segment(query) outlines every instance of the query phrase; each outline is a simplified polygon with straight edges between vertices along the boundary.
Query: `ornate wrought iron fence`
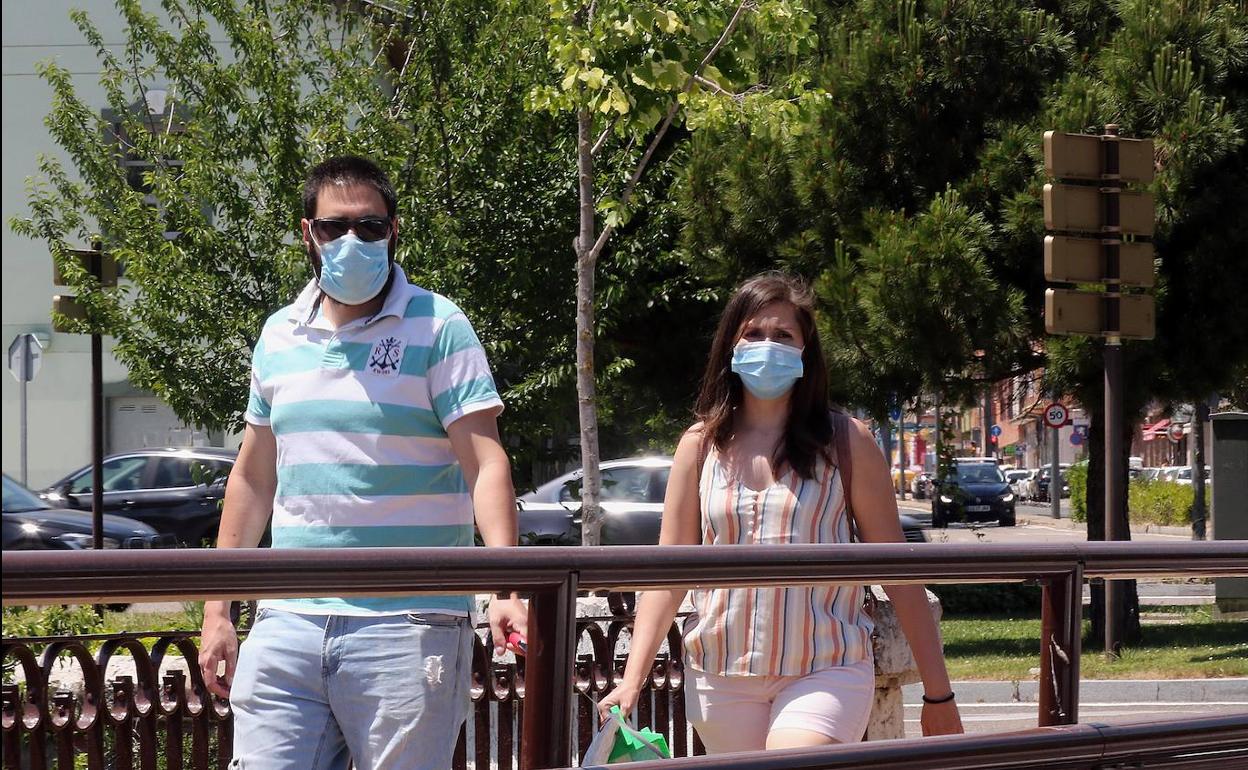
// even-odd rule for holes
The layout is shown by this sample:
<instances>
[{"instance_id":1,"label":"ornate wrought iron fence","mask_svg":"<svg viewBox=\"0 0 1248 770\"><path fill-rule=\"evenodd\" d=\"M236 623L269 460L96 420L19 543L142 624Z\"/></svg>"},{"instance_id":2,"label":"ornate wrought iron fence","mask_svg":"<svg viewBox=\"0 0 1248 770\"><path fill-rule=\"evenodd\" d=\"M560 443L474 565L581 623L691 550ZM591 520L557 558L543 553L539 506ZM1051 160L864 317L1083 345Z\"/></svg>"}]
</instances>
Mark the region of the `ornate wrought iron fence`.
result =
<instances>
[{"instance_id":1,"label":"ornate wrought iron fence","mask_svg":"<svg viewBox=\"0 0 1248 770\"><path fill-rule=\"evenodd\" d=\"M577 658L578 628L574 604L578 590L639 590L723 586L772 586L867 582L890 584L1039 581L1043 587L1040 675L1039 724L1072 725L1078 721L1080 587L1085 578L1127 579L1148 576L1248 576L1248 542L1210 543L1105 543L1028 545L870 544L790 546L738 546L731 548L624 546L609 548L390 548L257 550L46 552L9 553L2 562L4 604L79 603L237 597L388 596L423 593L475 593L508 589L531 594L530 645L524 677L512 677L517 697L523 682L523 731L505 731L524 768L569 767L576 738L583 734L576 715L585 711L575 680L579 669L596 682L595 661L585 668ZM107 729L98 712L147 712L140 729L153 731L160 718L149 706L158 699L153 675L139 683L115 710L105 703L103 685L84 694L82 706L57 712L59 719L99 731ZM26 691L5 702L5 738L10 720L22 730L54 727L46 694ZM1176 727L1175 745L1196 745L1208 737L1218 749L1248 749L1248 730L1241 719L1189 731ZM995 751L1003 763L1017 743L1015 738L952 737L952 755L923 766L930 768L962 768L958 758ZM799 767L813 767L843 752L835 748L808 751ZM784 765L751 753L742 759L756 767ZM103 768L103 757L88 755L89 766ZM219 744L227 735L223 720L216 731ZM1147 751L1147 741L1132 739L1137 750ZM140 756L140 766L155 768L148 756ZM33 654L21 665L36 666ZM620 668L609 650L612 670ZM1063 766L1101 766L1094 762Z\"/></svg>"},{"instance_id":2,"label":"ornate wrought iron fence","mask_svg":"<svg viewBox=\"0 0 1248 770\"><path fill-rule=\"evenodd\" d=\"M195 770L226 767L231 757L232 716L228 703L207 694L197 664L196 635L190 632L155 632L71 637L4 638L2 660L15 679L3 685L4 770L76 767L83 759L89 768ZM494 660L480 630L473 651L471 716L460 732L453 770L472 768L517 768L523 733L524 661ZM594 727L593 699L608 692L622 674L625 659L620 642L632 623L620 604L613 600L611 616L581 618L577 624L575 736L578 755L590 743ZM639 704L639 720L664 733L676 757L704 753L685 718L681 638L674 625L668 636L668 650L657 657Z\"/></svg>"}]
</instances>

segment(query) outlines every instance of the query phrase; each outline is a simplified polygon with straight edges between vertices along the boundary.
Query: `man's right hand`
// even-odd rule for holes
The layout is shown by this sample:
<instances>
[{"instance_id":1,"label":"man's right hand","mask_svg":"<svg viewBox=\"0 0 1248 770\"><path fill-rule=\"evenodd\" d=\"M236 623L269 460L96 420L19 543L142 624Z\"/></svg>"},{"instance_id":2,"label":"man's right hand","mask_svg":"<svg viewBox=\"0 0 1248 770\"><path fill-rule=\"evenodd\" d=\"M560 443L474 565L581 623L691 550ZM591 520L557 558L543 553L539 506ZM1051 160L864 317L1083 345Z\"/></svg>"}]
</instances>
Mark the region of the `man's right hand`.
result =
<instances>
[{"instance_id":1,"label":"man's right hand","mask_svg":"<svg viewBox=\"0 0 1248 770\"><path fill-rule=\"evenodd\" d=\"M206 605L198 661L205 684L209 691L220 697L228 699L237 661L238 651L238 639L235 627L229 617L228 610L211 609ZM219 678L218 671L224 661L224 676Z\"/></svg>"}]
</instances>

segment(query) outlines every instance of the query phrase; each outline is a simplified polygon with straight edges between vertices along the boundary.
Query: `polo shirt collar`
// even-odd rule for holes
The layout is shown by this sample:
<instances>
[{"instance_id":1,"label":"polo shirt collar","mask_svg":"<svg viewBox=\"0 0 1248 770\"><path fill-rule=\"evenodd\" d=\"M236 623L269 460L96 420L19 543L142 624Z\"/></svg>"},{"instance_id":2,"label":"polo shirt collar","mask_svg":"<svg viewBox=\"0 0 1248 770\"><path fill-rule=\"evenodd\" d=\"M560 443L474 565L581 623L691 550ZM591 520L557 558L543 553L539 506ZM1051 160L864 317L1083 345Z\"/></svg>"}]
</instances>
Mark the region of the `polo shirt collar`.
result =
<instances>
[{"instance_id":1,"label":"polo shirt collar","mask_svg":"<svg viewBox=\"0 0 1248 770\"><path fill-rule=\"evenodd\" d=\"M411 285L408 281L405 273L397 263L392 263L393 276L382 307L375 315L363 321L365 325L389 316L403 318L410 298ZM313 318L313 310L322 293L315 277L310 280L290 307L289 320L295 324L319 328L328 328L323 315L318 308Z\"/></svg>"}]
</instances>

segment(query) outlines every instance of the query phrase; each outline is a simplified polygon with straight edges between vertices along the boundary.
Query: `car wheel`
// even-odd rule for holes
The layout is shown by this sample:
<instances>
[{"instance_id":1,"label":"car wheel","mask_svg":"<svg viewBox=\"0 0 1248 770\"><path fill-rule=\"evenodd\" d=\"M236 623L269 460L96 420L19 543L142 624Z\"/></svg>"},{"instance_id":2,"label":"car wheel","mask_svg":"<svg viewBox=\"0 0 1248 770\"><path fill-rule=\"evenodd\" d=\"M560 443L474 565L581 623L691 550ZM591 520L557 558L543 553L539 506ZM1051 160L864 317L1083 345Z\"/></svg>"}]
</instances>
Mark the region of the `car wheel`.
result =
<instances>
[{"instance_id":1,"label":"car wheel","mask_svg":"<svg viewBox=\"0 0 1248 770\"><path fill-rule=\"evenodd\" d=\"M948 523L947 514L939 508L934 507L932 517L932 528L942 529L946 528Z\"/></svg>"},{"instance_id":2,"label":"car wheel","mask_svg":"<svg viewBox=\"0 0 1248 770\"><path fill-rule=\"evenodd\" d=\"M998 523L1000 527L1014 527L1016 524L1016 518L1014 515L1010 515L1010 516L999 519Z\"/></svg>"}]
</instances>

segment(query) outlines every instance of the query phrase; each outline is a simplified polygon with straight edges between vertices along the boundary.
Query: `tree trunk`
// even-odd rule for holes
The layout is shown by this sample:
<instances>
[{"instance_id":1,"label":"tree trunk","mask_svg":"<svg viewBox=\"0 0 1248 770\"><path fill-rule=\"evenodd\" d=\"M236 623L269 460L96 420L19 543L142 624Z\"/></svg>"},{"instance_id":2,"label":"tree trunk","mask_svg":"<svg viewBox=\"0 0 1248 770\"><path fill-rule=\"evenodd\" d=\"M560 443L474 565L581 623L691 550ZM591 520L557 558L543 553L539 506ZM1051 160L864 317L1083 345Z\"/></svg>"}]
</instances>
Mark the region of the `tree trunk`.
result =
<instances>
[{"instance_id":1,"label":"tree trunk","mask_svg":"<svg viewBox=\"0 0 1248 770\"><path fill-rule=\"evenodd\" d=\"M1194 411L1191 439L1194 444L1194 459L1192 473L1194 500L1190 515L1192 530L1192 540L1206 540L1207 512L1205 482L1206 473L1205 462L1205 427L1209 417L1209 403L1207 399L1203 400L1198 399Z\"/></svg>"},{"instance_id":2,"label":"tree trunk","mask_svg":"<svg viewBox=\"0 0 1248 770\"><path fill-rule=\"evenodd\" d=\"M596 238L596 230L593 183L592 132L592 114L583 108L578 114L578 137L577 152L579 207L579 229L575 247L577 262L577 307L576 330L577 387L583 477L581 491L582 545L599 545L601 524L599 454L594 357L594 293L596 254L593 249Z\"/></svg>"},{"instance_id":3,"label":"tree trunk","mask_svg":"<svg viewBox=\"0 0 1248 770\"><path fill-rule=\"evenodd\" d=\"M1090 422L1088 441L1089 456L1086 489L1087 523L1087 541L1105 541L1106 530L1105 485L1104 410L1088 409ZM1121 581L1123 586L1122 627L1124 644L1136 644L1140 639L1138 591L1136 581ZM1105 600L1103 583L1093 583L1090 587L1090 634L1085 646L1089 649L1103 649L1105 626ZM1123 455L1117 460L1124 466L1124 475L1129 462L1130 442L1130 427L1124 419ZM1129 495L1125 495L1123 508L1117 512L1129 541L1131 532L1126 524ZM1060 495L1060 479L1050 479L1050 494Z\"/></svg>"}]
</instances>

